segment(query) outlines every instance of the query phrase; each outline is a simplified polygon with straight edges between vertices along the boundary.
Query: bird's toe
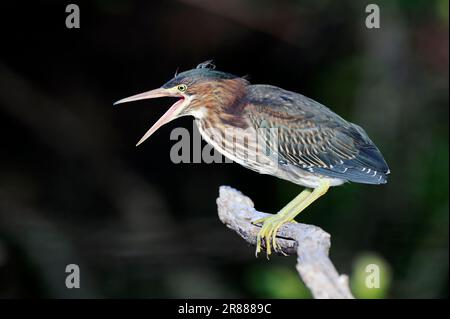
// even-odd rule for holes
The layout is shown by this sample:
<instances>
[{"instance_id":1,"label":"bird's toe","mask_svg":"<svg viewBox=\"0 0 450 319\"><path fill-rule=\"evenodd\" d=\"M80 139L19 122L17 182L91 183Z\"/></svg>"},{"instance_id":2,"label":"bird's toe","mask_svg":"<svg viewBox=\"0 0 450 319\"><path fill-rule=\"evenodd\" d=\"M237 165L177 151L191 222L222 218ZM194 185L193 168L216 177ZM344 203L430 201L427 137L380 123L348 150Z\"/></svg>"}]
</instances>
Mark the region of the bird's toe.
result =
<instances>
[{"instance_id":1,"label":"bird's toe","mask_svg":"<svg viewBox=\"0 0 450 319\"><path fill-rule=\"evenodd\" d=\"M261 229L257 235L256 256L258 256L258 254L261 250L263 240L264 241L266 252L268 258L272 253L272 251L282 253L280 254L286 255L281 249L281 248L277 241L277 234L280 227L284 224L288 222L293 221L283 216L277 215L273 215L253 222L251 223L256 224L263 223Z\"/></svg>"}]
</instances>

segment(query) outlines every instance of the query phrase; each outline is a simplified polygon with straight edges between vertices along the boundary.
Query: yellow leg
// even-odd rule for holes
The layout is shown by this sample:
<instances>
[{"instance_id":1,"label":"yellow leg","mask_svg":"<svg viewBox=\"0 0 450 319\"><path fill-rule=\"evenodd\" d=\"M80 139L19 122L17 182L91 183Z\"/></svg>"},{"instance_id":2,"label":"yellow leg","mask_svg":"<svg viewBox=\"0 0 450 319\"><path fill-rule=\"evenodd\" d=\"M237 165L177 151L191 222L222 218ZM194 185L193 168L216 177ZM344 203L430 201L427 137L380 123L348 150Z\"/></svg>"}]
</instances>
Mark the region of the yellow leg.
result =
<instances>
[{"instance_id":1,"label":"yellow leg","mask_svg":"<svg viewBox=\"0 0 450 319\"><path fill-rule=\"evenodd\" d=\"M307 197L311 194L311 190L307 189L305 189L284 207L277 213L280 215L285 214L288 212L299 203L301 202ZM268 219L272 217L273 216L268 216L254 221L251 223L256 224L261 223Z\"/></svg>"},{"instance_id":2,"label":"yellow leg","mask_svg":"<svg viewBox=\"0 0 450 319\"><path fill-rule=\"evenodd\" d=\"M256 255L261 251L261 240L265 239L267 256L271 255L271 246L273 246L274 250L278 250L279 246L276 242L276 235L279 228L285 223L293 221L295 217L312 203L327 192L330 186L328 181L323 180L318 187L315 188L312 192L309 190L305 190L287 205L277 214L254 222L255 223L263 222L263 225L257 237L257 242Z\"/></svg>"}]
</instances>

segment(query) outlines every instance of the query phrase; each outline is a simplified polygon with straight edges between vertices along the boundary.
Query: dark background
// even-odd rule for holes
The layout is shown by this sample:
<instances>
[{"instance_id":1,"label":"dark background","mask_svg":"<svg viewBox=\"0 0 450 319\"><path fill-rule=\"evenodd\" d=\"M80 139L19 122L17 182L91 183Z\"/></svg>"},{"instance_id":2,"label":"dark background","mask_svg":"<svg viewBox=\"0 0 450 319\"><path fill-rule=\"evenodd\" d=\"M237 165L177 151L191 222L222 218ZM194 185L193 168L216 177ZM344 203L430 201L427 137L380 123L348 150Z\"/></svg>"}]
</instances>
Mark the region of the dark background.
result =
<instances>
[{"instance_id":1,"label":"dark background","mask_svg":"<svg viewBox=\"0 0 450 319\"><path fill-rule=\"evenodd\" d=\"M254 258L254 250L218 221L215 202L220 184L233 186L251 197L260 211L275 212L301 191L301 187L250 171L235 164L172 164L168 153L175 142L168 139L172 129L181 126L192 130L192 118L183 118L168 124L137 149L134 144L174 101L167 99L141 102L114 108L113 101L160 86L172 77L176 69L187 70L212 57L218 69L240 75L248 75L253 83L267 83L300 92L328 106L343 117L364 127L383 153L392 171L388 185L376 186L349 184L333 189L298 218L303 222L318 225L332 235L331 256L339 272L349 274L355 296L363 298L431 298L448 297L448 0L376 1L381 9L381 29L368 29L364 26L366 1L220 1L206 0L158 1L77 1L81 11L81 29L66 29L65 1L1 1L0 8L1 55L0 60L0 297L145 297L251 297L304 298L310 296L295 272L295 257ZM382 268L382 288L374 290L364 288L365 266L374 262ZM77 263L81 269L81 288L69 290L64 286L66 264Z\"/></svg>"}]
</instances>

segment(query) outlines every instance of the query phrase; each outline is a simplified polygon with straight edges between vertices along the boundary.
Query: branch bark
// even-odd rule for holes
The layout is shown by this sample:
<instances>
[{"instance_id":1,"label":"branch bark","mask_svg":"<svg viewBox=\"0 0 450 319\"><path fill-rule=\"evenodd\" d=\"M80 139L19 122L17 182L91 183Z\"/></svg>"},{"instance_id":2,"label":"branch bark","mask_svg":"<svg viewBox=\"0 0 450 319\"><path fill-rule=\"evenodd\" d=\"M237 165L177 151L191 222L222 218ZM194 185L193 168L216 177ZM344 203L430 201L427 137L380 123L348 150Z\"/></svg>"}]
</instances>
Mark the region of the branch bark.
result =
<instances>
[{"instance_id":1,"label":"branch bark","mask_svg":"<svg viewBox=\"0 0 450 319\"><path fill-rule=\"evenodd\" d=\"M315 298L322 299L354 299L349 287L347 275L339 275L329 258L330 239L330 235L317 226L310 225L299 223L288 223L280 227L277 236L277 241L283 252L289 255L297 254L297 264L296 268L305 285L309 288ZM271 215L255 210L253 201L240 192L228 186L221 186L217 201L219 218L227 227L233 230L246 241L252 245L256 245L256 238L261 226L251 224L252 221ZM263 241L263 249L265 244Z\"/></svg>"}]
</instances>

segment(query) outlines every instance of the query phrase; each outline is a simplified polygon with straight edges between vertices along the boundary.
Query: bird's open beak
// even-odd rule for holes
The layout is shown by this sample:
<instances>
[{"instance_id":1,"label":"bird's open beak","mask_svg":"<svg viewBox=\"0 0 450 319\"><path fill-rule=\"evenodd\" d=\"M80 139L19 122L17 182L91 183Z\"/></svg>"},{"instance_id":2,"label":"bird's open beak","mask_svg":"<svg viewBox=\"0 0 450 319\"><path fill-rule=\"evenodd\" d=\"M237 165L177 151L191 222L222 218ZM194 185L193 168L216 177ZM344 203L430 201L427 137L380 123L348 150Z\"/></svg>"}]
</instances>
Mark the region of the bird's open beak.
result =
<instances>
[{"instance_id":1,"label":"bird's open beak","mask_svg":"<svg viewBox=\"0 0 450 319\"><path fill-rule=\"evenodd\" d=\"M180 94L176 91L172 89L159 88L150 91L128 97L120 100L114 103L114 105L135 101L154 98L163 97L177 97L182 98L172 105L169 109L145 134L139 141L136 145L137 146L144 142L148 138L159 128L163 125L175 119L180 112L185 101L184 96Z\"/></svg>"}]
</instances>

